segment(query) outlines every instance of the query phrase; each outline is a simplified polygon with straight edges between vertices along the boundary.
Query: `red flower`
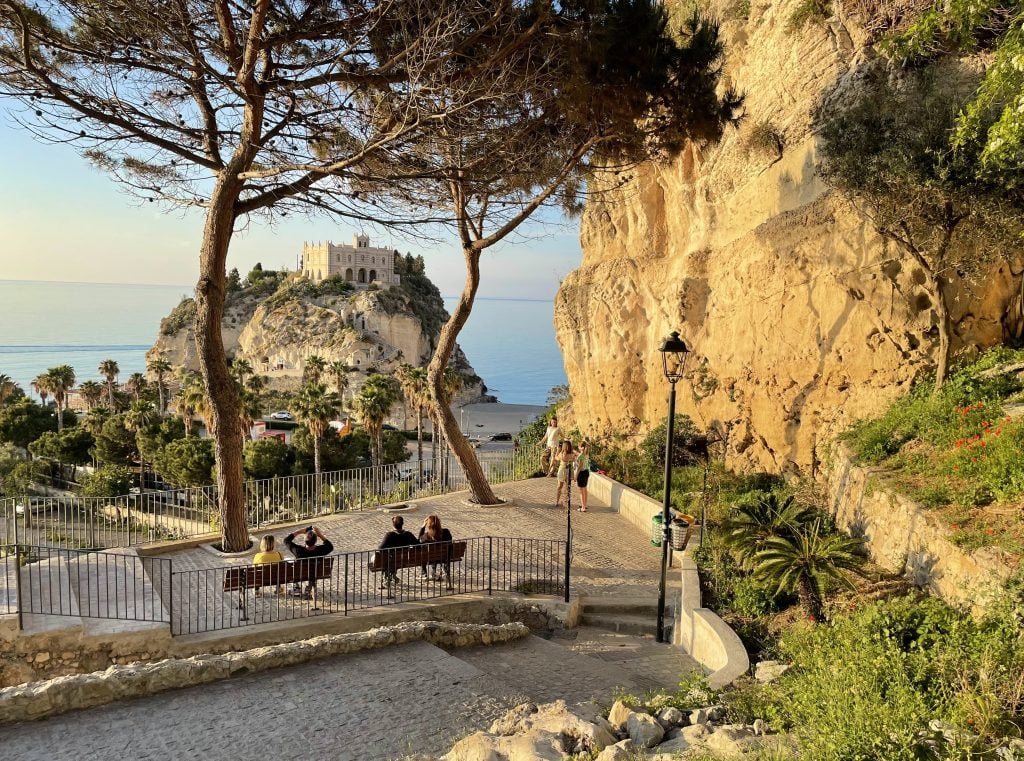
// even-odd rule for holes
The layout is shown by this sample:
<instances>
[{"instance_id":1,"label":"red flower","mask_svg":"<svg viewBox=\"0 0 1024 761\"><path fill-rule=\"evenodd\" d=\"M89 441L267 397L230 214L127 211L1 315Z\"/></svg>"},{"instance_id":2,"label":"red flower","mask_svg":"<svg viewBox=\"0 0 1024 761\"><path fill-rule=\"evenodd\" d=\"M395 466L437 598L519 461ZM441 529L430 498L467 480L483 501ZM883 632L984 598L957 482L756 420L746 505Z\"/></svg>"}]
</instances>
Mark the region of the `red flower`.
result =
<instances>
[{"instance_id":1,"label":"red flower","mask_svg":"<svg viewBox=\"0 0 1024 761\"><path fill-rule=\"evenodd\" d=\"M963 444L963 440L957 440L954 447L958 449L961 448Z\"/></svg>"},{"instance_id":2,"label":"red flower","mask_svg":"<svg viewBox=\"0 0 1024 761\"><path fill-rule=\"evenodd\" d=\"M991 535L995 532L994 531L992 528L987 528L986 530L986 534Z\"/></svg>"},{"instance_id":3,"label":"red flower","mask_svg":"<svg viewBox=\"0 0 1024 761\"><path fill-rule=\"evenodd\" d=\"M984 440L980 441L980 447L984 447L988 444Z\"/></svg>"},{"instance_id":4,"label":"red flower","mask_svg":"<svg viewBox=\"0 0 1024 761\"><path fill-rule=\"evenodd\" d=\"M955 523L951 523L949 527L953 530L958 530L961 528L960 524Z\"/></svg>"}]
</instances>

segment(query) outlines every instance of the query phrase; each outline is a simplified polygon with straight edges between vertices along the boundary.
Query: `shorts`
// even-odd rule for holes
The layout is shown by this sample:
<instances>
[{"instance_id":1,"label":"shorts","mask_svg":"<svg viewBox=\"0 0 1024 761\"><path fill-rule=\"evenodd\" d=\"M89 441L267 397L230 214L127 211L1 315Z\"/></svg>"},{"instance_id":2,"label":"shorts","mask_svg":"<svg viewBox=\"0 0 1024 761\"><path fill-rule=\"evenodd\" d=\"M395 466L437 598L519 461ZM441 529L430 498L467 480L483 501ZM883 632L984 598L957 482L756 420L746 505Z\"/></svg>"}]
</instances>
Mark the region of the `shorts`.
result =
<instances>
[{"instance_id":1,"label":"shorts","mask_svg":"<svg viewBox=\"0 0 1024 761\"><path fill-rule=\"evenodd\" d=\"M576 477L576 481L578 488L586 488L589 480L590 472L588 469L583 469L578 472Z\"/></svg>"}]
</instances>

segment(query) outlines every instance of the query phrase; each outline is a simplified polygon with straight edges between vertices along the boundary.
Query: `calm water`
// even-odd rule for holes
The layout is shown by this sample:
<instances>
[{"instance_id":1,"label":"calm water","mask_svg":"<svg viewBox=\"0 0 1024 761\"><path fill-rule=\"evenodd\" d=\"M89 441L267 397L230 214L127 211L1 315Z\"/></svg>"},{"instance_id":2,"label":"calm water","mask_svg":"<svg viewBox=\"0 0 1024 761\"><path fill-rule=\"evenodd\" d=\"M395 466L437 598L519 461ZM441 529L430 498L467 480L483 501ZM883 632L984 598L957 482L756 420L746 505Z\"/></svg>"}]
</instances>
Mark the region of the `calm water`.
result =
<instances>
[{"instance_id":1,"label":"calm water","mask_svg":"<svg viewBox=\"0 0 1024 761\"><path fill-rule=\"evenodd\" d=\"M134 372L145 371L145 354L157 337L160 319L185 295L191 295L189 286L126 285L19 281L0 281L0 372L9 375L26 389L33 378L46 369L63 363L74 366L78 380L102 380L96 368L104 359L115 359L119 364L122 379ZM551 387L566 382L561 357L553 334L551 302L480 299L459 340L472 365L501 402L525 404L543 404ZM453 300L445 300L450 309Z\"/></svg>"}]
</instances>

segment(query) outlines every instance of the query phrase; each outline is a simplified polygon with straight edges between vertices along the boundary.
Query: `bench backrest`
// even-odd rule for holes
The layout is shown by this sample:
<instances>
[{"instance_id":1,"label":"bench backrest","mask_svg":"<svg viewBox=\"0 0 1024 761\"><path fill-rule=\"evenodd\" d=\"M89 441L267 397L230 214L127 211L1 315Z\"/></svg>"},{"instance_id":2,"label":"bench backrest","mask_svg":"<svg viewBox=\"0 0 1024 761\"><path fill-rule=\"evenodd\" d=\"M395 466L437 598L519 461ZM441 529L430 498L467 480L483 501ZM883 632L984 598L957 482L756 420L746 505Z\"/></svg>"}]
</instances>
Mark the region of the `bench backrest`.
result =
<instances>
[{"instance_id":1,"label":"bench backrest","mask_svg":"<svg viewBox=\"0 0 1024 761\"><path fill-rule=\"evenodd\" d=\"M465 554L467 547L467 541L449 542L439 542L406 546L375 551L369 565L370 571L392 570L436 563L460 562Z\"/></svg>"},{"instance_id":2,"label":"bench backrest","mask_svg":"<svg viewBox=\"0 0 1024 761\"><path fill-rule=\"evenodd\" d=\"M223 589L227 591L312 581L329 577L333 567L333 556L297 559L265 564L232 567L226 570Z\"/></svg>"}]
</instances>

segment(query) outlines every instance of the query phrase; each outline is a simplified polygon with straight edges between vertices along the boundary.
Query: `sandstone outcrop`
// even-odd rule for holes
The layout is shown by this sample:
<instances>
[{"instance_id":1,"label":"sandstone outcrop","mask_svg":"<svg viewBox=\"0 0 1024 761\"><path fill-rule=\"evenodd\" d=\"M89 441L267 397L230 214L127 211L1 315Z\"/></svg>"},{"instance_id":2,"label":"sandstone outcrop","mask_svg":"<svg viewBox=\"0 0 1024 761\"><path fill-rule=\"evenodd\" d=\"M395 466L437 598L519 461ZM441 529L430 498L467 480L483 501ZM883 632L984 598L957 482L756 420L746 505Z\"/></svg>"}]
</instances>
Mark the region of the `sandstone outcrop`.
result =
<instances>
[{"instance_id":1,"label":"sandstone outcrop","mask_svg":"<svg viewBox=\"0 0 1024 761\"><path fill-rule=\"evenodd\" d=\"M721 15L728 54L724 78L746 94L745 119L715 147L690 147L672 163L641 165L619 190L597 195L588 205L581 226L582 264L564 280L556 300L555 321L571 389L573 422L586 434L641 434L665 417L667 388L657 350L666 335L677 328L692 350L686 379L679 384L678 409L706 428L713 425L726 434L726 455L731 466L780 472L816 472L827 440L855 418L871 414L932 367L936 342L935 314L920 271L910 265L879 237L867 218L820 180L813 113L843 99L877 55L873 45L878 20L845 14L796 29L786 28L799 0L750 3L747 18L737 18L739 4L723 0L709 3ZM1020 267L1017 262L994 269L983 282L967 284L947 272L955 350L997 344L1008 330L1007 313L1019 309ZM834 3L841 10L858 4Z\"/></svg>"}]
</instances>

